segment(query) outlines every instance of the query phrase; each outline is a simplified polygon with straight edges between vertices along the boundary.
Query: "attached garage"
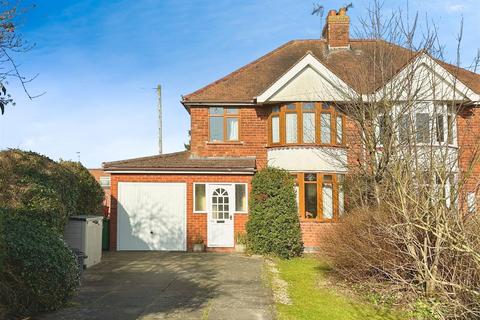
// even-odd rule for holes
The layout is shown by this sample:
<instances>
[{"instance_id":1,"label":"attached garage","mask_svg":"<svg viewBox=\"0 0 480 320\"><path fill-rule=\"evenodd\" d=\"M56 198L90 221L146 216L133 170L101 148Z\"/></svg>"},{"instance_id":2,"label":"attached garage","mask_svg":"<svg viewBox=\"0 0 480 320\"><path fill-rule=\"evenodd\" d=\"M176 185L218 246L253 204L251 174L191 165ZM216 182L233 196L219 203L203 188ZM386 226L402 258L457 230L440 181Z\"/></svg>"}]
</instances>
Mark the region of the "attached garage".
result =
<instances>
[{"instance_id":1,"label":"attached garage","mask_svg":"<svg viewBox=\"0 0 480 320\"><path fill-rule=\"evenodd\" d=\"M248 189L255 171L255 157L235 157L201 158L191 155L189 151L110 162L103 164L104 171L111 174L110 250L139 251L151 250L164 251L183 251L192 250L194 243L202 240L208 250L225 252L233 250L235 234L245 232L245 224L248 219Z\"/></svg>"},{"instance_id":2,"label":"attached garage","mask_svg":"<svg viewBox=\"0 0 480 320\"><path fill-rule=\"evenodd\" d=\"M178 251L186 251L186 183L121 182L119 182L118 186L117 229L117 250L155 250Z\"/></svg>"}]
</instances>

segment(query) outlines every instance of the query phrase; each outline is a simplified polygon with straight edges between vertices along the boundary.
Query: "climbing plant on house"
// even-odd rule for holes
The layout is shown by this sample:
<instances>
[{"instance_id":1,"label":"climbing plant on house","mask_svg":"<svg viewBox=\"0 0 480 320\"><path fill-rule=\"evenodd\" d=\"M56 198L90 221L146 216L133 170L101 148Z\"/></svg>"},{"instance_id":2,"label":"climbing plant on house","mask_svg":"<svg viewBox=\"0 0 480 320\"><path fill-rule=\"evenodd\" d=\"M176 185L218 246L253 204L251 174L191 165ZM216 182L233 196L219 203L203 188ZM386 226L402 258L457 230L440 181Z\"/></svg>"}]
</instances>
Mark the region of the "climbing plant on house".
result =
<instances>
[{"instance_id":1,"label":"climbing plant on house","mask_svg":"<svg viewBox=\"0 0 480 320\"><path fill-rule=\"evenodd\" d=\"M261 254L272 254L286 259L301 255L303 251L303 245L296 201L296 196L294 186L294 180L286 170L271 167L267 167L256 174L252 181L252 189L250 199L250 217L246 227L248 235L248 248L251 252Z\"/></svg>"}]
</instances>

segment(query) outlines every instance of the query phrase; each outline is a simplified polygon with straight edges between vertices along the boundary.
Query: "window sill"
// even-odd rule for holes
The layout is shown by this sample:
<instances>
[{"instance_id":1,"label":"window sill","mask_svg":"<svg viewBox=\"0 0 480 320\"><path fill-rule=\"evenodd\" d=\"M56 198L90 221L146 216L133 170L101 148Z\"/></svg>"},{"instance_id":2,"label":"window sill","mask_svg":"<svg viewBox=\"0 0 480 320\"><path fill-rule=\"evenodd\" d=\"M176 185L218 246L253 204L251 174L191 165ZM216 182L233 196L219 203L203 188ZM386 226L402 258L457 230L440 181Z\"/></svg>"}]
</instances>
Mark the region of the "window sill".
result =
<instances>
[{"instance_id":1,"label":"window sill","mask_svg":"<svg viewBox=\"0 0 480 320\"><path fill-rule=\"evenodd\" d=\"M205 143L208 145L242 145L245 143L242 141L218 141L213 142L209 141Z\"/></svg>"}]
</instances>

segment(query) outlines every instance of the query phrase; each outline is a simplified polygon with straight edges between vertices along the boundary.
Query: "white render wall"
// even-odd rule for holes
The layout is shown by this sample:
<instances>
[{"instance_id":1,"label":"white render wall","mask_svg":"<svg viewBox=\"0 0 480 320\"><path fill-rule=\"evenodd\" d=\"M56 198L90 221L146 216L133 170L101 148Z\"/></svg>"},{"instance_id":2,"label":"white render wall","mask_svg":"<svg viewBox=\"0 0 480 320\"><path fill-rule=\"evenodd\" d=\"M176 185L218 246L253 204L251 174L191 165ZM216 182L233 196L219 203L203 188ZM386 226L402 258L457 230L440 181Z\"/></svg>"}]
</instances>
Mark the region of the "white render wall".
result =
<instances>
[{"instance_id":1,"label":"white render wall","mask_svg":"<svg viewBox=\"0 0 480 320\"><path fill-rule=\"evenodd\" d=\"M285 169L294 172L346 172L347 154L346 149L335 147L279 147L269 149L267 152L268 165Z\"/></svg>"}]
</instances>

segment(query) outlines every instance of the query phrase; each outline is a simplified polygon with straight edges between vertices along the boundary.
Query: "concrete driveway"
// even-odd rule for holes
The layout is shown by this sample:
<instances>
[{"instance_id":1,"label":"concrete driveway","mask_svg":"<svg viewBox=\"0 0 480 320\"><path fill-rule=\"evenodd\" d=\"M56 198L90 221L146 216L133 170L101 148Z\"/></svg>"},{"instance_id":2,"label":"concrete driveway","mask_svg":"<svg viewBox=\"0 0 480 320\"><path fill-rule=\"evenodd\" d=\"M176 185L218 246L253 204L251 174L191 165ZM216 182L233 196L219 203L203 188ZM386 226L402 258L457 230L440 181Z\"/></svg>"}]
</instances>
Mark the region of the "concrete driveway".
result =
<instances>
[{"instance_id":1,"label":"concrete driveway","mask_svg":"<svg viewBox=\"0 0 480 320\"><path fill-rule=\"evenodd\" d=\"M243 319L247 320L260 319L274 319L271 292L265 285L262 275L263 259L231 254L205 254L154 252L112 252L104 255L102 263L87 270L84 274L82 285L69 307L55 313L41 316L35 319L51 320L66 319L72 320L103 319L139 319L143 320L158 319Z\"/></svg>"}]
</instances>

